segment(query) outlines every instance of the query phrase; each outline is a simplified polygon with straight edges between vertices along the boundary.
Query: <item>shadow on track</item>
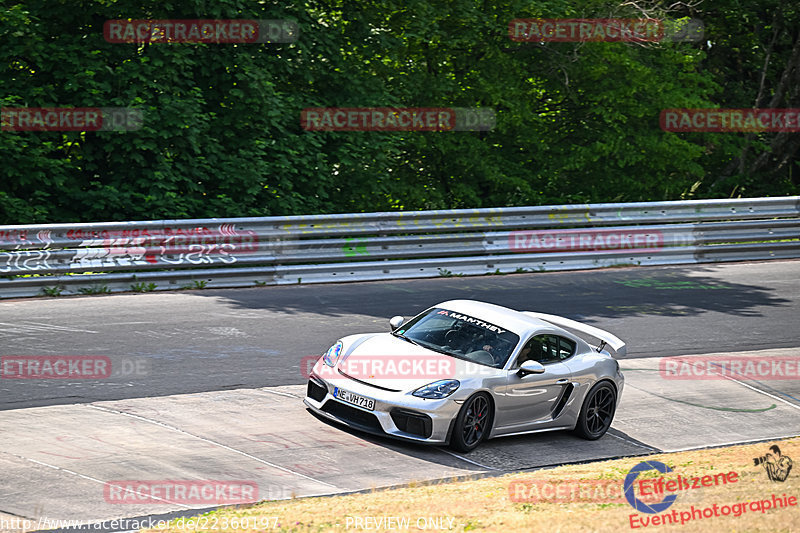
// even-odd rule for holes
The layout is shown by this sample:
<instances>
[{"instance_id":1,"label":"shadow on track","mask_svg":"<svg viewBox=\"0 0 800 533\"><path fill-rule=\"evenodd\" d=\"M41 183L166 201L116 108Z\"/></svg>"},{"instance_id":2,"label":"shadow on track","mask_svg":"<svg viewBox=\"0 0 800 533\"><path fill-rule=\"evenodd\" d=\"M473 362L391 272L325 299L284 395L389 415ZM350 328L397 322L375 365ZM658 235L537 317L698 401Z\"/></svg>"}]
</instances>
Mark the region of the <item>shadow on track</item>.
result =
<instances>
[{"instance_id":1,"label":"shadow on track","mask_svg":"<svg viewBox=\"0 0 800 533\"><path fill-rule=\"evenodd\" d=\"M699 315L710 311L745 317L762 316L763 307L787 307L793 301L776 295L777 289L763 285L725 282L716 277L713 267L686 266L612 269L590 271L437 278L433 279L270 287L250 289L199 291L195 294L225 298L241 308L262 309L286 313L312 313L330 316L355 314L387 318L395 314L410 316L441 301L460 298L481 300L521 310L534 310L588 320L595 318L624 318L649 315L682 317Z\"/></svg>"}]
</instances>

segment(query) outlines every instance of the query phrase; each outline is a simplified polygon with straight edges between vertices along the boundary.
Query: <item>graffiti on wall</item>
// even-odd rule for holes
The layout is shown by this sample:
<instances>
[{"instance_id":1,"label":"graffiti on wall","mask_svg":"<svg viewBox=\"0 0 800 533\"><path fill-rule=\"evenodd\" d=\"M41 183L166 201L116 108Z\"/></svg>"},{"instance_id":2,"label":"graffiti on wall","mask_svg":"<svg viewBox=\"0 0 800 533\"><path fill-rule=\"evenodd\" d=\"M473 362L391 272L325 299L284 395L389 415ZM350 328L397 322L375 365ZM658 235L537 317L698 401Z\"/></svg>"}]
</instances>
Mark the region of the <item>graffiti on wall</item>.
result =
<instances>
[{"instance_id":1,"label":"graffiti on wall","mask_svg":"<svg viewBox=\"0 0 800 533\"><path fill-rule=\"evenodd\" d=\"M167 265L231 264L236 262L239 255L256 253L259 248L259 237L253 230L237 230L233 224L223 224L216 227L199 226L188 228L136 228L121 230L95 230L71 229L55 233L48 230L32 233L25 230L0 231L0 272L48 270L62 264L71 269L122 267L162 264ZM60 261L53 261L57 255Z\"/></svg>"}]
</instances>

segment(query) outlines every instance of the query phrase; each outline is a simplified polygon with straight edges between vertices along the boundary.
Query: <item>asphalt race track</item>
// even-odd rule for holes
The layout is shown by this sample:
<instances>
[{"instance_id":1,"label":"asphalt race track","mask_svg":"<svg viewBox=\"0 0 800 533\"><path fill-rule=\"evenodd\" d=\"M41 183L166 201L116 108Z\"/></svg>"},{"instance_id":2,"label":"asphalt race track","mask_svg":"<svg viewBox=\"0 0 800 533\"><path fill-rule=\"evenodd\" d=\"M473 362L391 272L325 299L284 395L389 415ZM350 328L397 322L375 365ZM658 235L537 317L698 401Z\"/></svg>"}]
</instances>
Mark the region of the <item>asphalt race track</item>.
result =
<instances>
[{"instance_id":1,"label":"asphalt race track","mask_svg":"<svg viewBox=\"0 0 800 533\"><path fill-rule=\"evenodd\" d=\"M794 378L755 381L731 379L670 381L659 374L660 357L682 355L746 355L766 361L799 357L800 341L800 260L708 266L660 267L362 283L15 300L0 301L0 355L107 355L114 370L109 378L93 380L0 379L0 517L97 520L181 512L197 513L198 506L167 501L159 504L118 504L104 498L103 483L113 480L192 479L235 479L256 482L261 499L336 493L464 475L487 474L574 462L800 435L800 381ZM439 301L468 297L521 309L564 315L610 330L628 342L628 356L621 362L627 382L611 432L597 442L586 442L564 432L496 439L463 456L439 447L420 447L345 430L314 418L302 405L304 356L317 356L339 337L352 333L388 330L388 318L399 313L407 317Z\"/></svg>"}]
</instances>

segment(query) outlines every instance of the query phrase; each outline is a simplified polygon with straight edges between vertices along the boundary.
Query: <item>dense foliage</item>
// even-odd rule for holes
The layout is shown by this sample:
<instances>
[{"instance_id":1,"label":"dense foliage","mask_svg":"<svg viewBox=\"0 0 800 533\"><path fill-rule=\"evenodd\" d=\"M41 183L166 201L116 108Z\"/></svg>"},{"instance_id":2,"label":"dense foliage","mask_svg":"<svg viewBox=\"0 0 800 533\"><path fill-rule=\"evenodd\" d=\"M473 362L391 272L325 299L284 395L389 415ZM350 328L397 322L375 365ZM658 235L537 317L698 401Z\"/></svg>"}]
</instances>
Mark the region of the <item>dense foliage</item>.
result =
<instances>
[{"instance_id":1,"label":"dense foliage","mask_svg":"<svg viewBox=\"0 0 800 533\"><path fill-rule=\"evenodd\" d=\"M795 194L800 193L799 133L672 133L659 128L659 111L665 108L800 107L800 8L778 0L706 0L665 13L658 2L640 4L589 0L362 0L255 1L233 0L4 0L0 12L0 107L113 106L141 108L145 118L142 129L128 132L0 132L0 224L322 213ZM488 107L496 110L497 127L484 132L313 132L302 129L299 116L305 107L428 106ZM519 18L643 17L700 18L707 28L702 42L627 43L623 42L546 43L514 42L508 35L508 21ZM104 20L119 19L291 19L302 28L298 41L288 44L114 44L103 39Z\"/></svg>"}]
</instances>

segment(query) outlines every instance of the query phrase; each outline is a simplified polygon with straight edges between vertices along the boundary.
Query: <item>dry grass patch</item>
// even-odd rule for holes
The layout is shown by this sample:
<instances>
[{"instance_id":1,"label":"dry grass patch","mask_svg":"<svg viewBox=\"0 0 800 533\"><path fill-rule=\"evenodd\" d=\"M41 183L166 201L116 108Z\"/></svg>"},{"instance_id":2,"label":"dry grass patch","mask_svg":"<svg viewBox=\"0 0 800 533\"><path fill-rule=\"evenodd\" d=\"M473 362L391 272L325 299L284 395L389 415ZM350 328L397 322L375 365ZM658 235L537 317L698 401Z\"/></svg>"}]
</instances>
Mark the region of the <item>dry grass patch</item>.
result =
<instances>
[{"instance_id":1,"label":"dry grass patch","mask_svg":"<svg viewBox=\"0 0 800 533\"><path fill-rule=\"evenodd\" d=\"M772 444L778 444L783 455L800 462L800 437L772 442L614 460L487 478L331 497L319 497L267 502L236 509L221 509L206 515L208 527L195 530L309 532L342 531L453 531L519 532L544 531L548 533L582 531L679 531L683 532L740 531L790 532L800 530L800 505L768 510L764 513L747 509L739 518L732 515L699 519L680 524L680 511L689 512L692 506L701 509L717 504L718 508L785 495L800 500L800 464L795 465L785 482L770 482L763 467L754 465L753 458L763 456ZM514 482L535 481L539 484L610 480L622 484L630 469L644 460L664 462L675 471L664 476L668 481L680 475L686 478L736 472L736 483L678 491L676 503L657 515L638 513L642 520L677 513L678 525L652 525L635 529L631 527L630 517L637 514L629 504L613 498L581 499L578 493L550 502L513 501L508 487ZM170 528L149 531L184 533L190 528L173 523ZM235 517L251 526L256 522L262 527L229 527ZM655 471L641 473L641 477L656 477ZM404 521L385 521L390 516Z\"/></svg>"}]
</instances>

